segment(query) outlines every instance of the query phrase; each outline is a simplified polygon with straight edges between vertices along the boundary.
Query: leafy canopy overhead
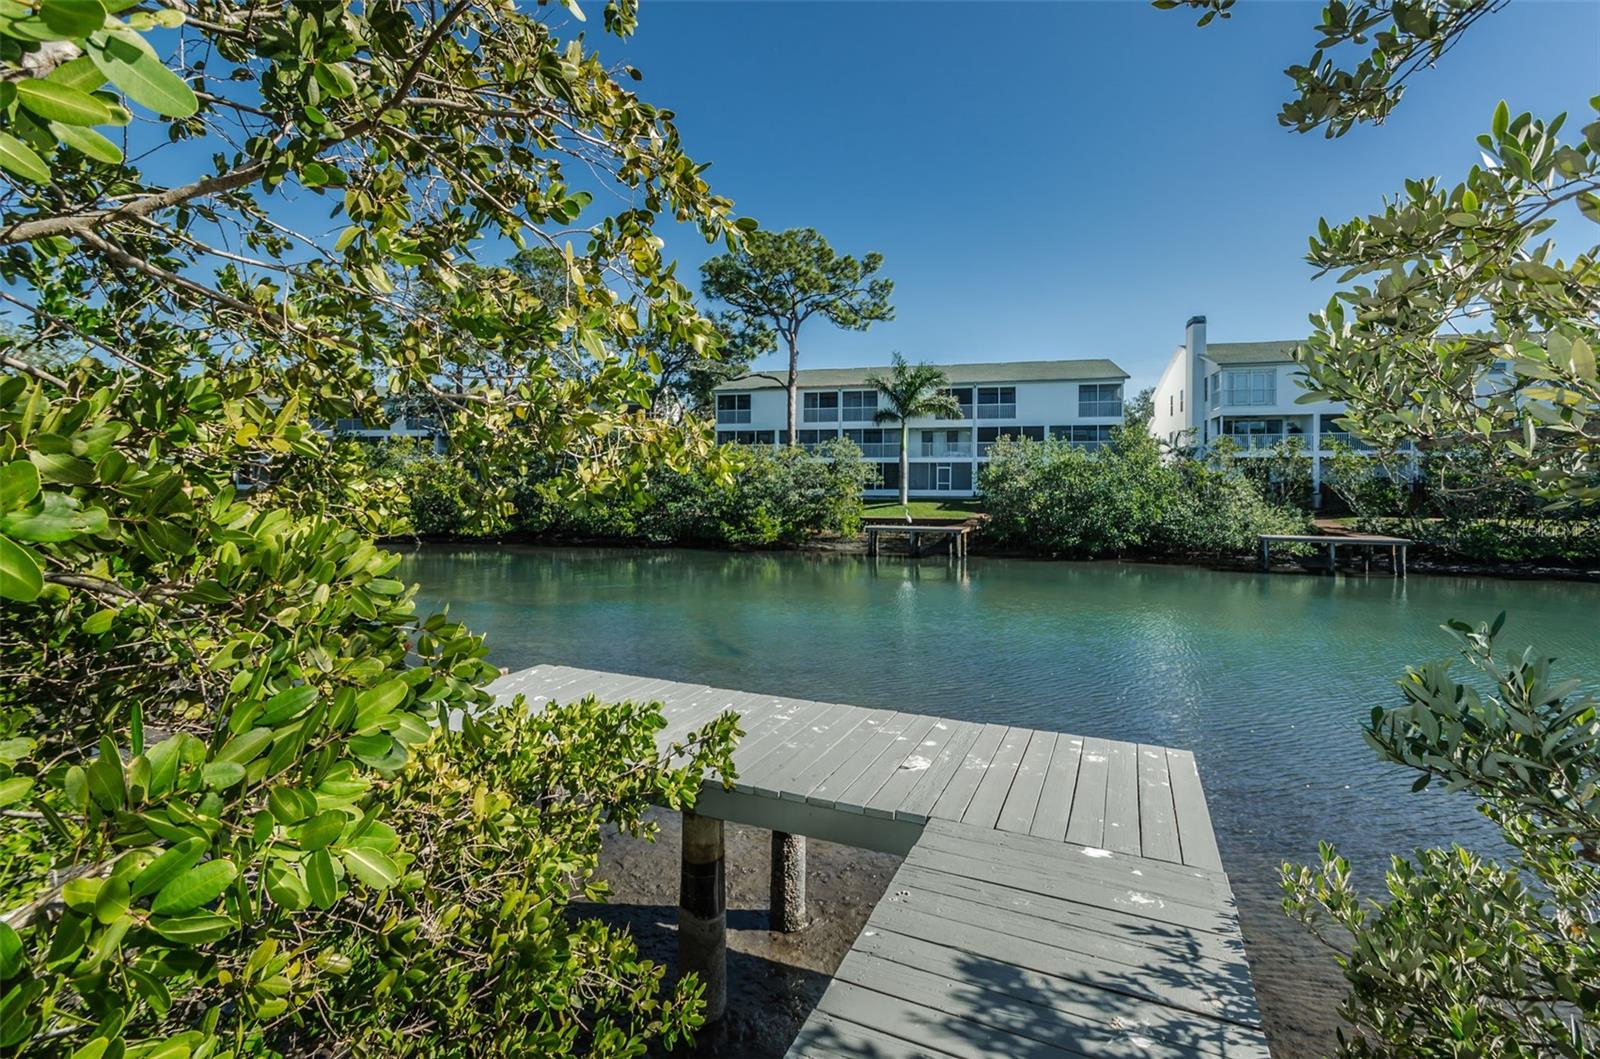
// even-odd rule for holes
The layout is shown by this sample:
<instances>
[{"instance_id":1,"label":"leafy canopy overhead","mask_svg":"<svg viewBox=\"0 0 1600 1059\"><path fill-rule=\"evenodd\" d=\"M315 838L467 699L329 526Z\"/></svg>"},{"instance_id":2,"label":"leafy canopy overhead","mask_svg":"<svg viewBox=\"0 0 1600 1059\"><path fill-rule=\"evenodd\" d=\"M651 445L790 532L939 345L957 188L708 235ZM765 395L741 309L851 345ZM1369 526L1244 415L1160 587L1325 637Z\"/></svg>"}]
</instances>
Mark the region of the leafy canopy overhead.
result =
<instances>
[{"instance_id":1,"label":"leafy canopy overhead","mask_svg":"<svg viewBox=\"0 0 1600 1059\"><path fill-rule=\"evenodd\" d=\"M0 0L0 295L12 316L0 342L0 708L0 1052L85 1057L341 1053L395 1055L641 1055L650 1039L673 1041L699 1024L699 985L690 977L671 989L626 937L568 913L570 898L604 892L595 878L601 822L647 832L646 804L689 805L705 773L730 771L731 715L656 754L659 708L575 703L472 720L491 705L486 643L446 615L422 615L375 536L393 528L406 499L323 433L339 416L383 416L382 397L427 395L448 422L453 454L487 513L536 468L548 503L633 495L648 468L719 468L704 429L649 418L649 344L670 341L712 355L716 342L653 232L666 213L735 248L744 228L682 150L670 114L642 102L570 28L579 11L482 0L364 2ZM605 216L565 176L569 165L605 180L622 205ZM604 10L607 31L632 32L635 4L618 0ZM517 247L540 254L537 277L500 264Z\"/></svg>"},{"instance_id":2,"label":"leafy canopy overhead","mask_svg":"<svg viewBox=\"0 0 1600 1059\"><path fill-rule=\"evenodd\" d=\"M1283 104L1278 123L1299 133L1322 129L1328 138L1338 138L1360 123L1381 123L1401 100L1409 79L1438 62L1478 20L1503 8L1509 0L1333 0L1321 9L1321 20L1313 27L1318 37L1313 55L1303 64L1292 65L1284 71L1294 82L1296 97ZM1231 18L1236 0L1152 0L1155 7L1170 10L1181 6L1201 11L1199 26ZM1340 62L1348 52L1361 56L1353 65Z\"/></svg>"}]
</instances>

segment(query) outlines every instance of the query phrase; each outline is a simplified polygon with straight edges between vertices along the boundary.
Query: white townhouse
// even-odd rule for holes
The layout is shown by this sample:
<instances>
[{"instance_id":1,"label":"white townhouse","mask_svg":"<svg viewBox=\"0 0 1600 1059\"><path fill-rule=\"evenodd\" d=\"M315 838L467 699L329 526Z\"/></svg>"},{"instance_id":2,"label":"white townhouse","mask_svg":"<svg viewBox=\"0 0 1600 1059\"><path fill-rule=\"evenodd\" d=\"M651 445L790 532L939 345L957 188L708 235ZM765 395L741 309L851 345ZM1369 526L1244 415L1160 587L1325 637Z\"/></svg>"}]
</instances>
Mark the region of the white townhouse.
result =
<instances>
[{"instance_id":1,"label":"white townhouse","mask_svg":"<svg viewBox=\"0 0 1600 1059\"><path fill-rule=\"evenodd\" d=\"M1000 437L1059 438L1092 449L1110 440L1111 429L1123 421L1123 393L1128 374L1108 359L941 364L962 413L956 418L917 418L909 421L909 493L926 497L967 497L973 495L990 446ZM855 442L869 460L880 463L881 481L868 495L896 494L899 484L899 424L875 424L879 395L866 381L869 375L890 376L889 367L806 369L798 373L797 444L810 450L842 435ZM787 444L787 402L782 373L752 373L715 389L716 427L719 442L774 445Z\"/></svg>"},{"instance_id":2,"label":"white townhouse","mask_svg":"<svg viewBox=\"0 0 1600 1059\"><path fill-rule=\"evenodd\" d=\"M1231 438L1242 456L1261 455L1285 438L1299 438L1311 461L1314 492L1320 488L1323 460L1331 455L1330 442L1338 440L1355 449L1363 445L1335 424L1345 410L1343 402L1323 401L1301 404L1303 372L1292 357L1297 341L1279 341L1207 344L1205 316L1195 316L1187 322L1184 343L1177 348L1154 391L1154 412L1149 429L1158 439L1176 447L1192 445L1203 450L1221 436Z\"/></svg>"}]
</instances>

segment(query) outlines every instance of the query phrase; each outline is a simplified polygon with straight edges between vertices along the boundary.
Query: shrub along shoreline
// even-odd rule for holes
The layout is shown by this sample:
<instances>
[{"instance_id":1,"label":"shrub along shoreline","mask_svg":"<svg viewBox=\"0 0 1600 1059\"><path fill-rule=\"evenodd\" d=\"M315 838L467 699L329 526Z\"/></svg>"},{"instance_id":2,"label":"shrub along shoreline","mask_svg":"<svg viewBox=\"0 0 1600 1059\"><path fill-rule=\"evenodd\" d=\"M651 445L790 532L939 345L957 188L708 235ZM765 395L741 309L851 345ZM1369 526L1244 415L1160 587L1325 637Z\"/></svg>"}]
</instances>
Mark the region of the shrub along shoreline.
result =
<instances>
[{"instance_id":1,"label":"shrub along shoreline","mask_svg":"<svg viewBox=\"0 0 1600 1059\"><path fill-rule=\"evenodd\" d=\"M899 519L899 508L869 513L861 492L875 481L876 468L844 438L817 451L724 445L723 458L686 469L652 469L642 495L576 507L544 493L536 477L517 490L510 511L485 512L470 471L458 460L394 442L365 450L375 473L390 477L408 512L407 531L383 539L392 544L414 541L463 544L516 543L555 545L865 552L860 526L869 518ZM960 507L986 515L971 543L972 554L1020 558L1129 561L1253 570L1259 534L1317 532L1309 510L1294 500L1309 496L1309 474L1290 452L1271 460L1243 459L1224 449L1202 458L1170 458L1147 432L1135 427L1117 431L1111 443L1091 452L1059 440L1003 439L995 443L979 481L983 500ZM1410 565L1414 572L1600 580L1600 556L1586 557L1600 535L1576 533L1568 526L1524 518L1515 539L1484 520L1470 523L1377 516L1379 488L1356 493L1349 464L1334 499L1353 497L1362 505L1352 528L1414 537L1426 546Z\"/></svg>"}]
</instances>

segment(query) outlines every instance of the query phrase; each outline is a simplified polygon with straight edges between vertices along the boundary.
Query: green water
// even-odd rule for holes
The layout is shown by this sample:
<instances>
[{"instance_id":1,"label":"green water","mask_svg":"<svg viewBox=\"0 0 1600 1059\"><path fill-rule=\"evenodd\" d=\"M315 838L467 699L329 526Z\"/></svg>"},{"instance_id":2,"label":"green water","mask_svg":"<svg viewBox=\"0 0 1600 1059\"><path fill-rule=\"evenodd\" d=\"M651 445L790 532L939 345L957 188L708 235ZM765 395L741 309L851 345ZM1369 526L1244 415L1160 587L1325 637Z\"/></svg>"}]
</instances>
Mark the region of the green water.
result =
<instances>
[{"instance_id":1,"label":"green water","mask_svg":"<svg viewBox=\"0 0 1600 1059\"><path fill-rule=\"evenodd\" d=\"M1253 971L1277 1054L1302 1055L1327 1045L1339 983L1323 956L1277 911L1277 867L1282 861L1314 857L1318 839L1334 839L1372 884L1389 853L1450 840L1492 849L1493 837L1464 798L1409 790L1411 777L1374 762L1358 727L1373 705L1394 703L1393 680L1411 663L1451 654L1452 642L1437 626L1451 617L1476 622L1509 612L1502 642L1509 651L1532 645L1561 660L1563 672L1600 686L1600 584L1473 578L1262 575L1175 567L974 559L960 567L941 560L514 547L407 551L399 576L421 583L423 605L442 605L490 638L492 661L511 668L553 662L744 689L1185 747L1196 753L1226 866L1238 895Z\"/></svg>"}]
</instances>

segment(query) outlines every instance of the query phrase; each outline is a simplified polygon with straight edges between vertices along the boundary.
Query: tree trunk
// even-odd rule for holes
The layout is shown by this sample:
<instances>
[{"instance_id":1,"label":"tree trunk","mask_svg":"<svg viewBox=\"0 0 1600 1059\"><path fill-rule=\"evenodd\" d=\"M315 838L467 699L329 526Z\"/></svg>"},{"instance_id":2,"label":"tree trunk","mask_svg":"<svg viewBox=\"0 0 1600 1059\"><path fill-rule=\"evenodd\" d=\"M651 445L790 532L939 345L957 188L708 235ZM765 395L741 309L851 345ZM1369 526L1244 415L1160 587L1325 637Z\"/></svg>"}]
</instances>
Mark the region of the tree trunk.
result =
<instances>
[{"instance_id":1,"label":"tree trunk","mask_svg":"<svg viewBox=\"0 0 1600 1059\"><path fill-rule=\"evenodd\" d=\"M908 420L901 418L901 439L899 463L900 470L899 495L902 506L907 506L909 502L909 456L908 452L909 436Z\"/></svg>"},{"instance_id":2,"label":"tree trunk","mask_svg":"<svg viewBox=\"0 0 1600 1059\"><path fill-rule=\"evenodd\" d=\"M789 334L785 336L789 353L789 363L786 388L787 394L787 424L790 446L798 445L797 424L797 397L798 351L796 336Z\"/></svg>"}]
</instances>

